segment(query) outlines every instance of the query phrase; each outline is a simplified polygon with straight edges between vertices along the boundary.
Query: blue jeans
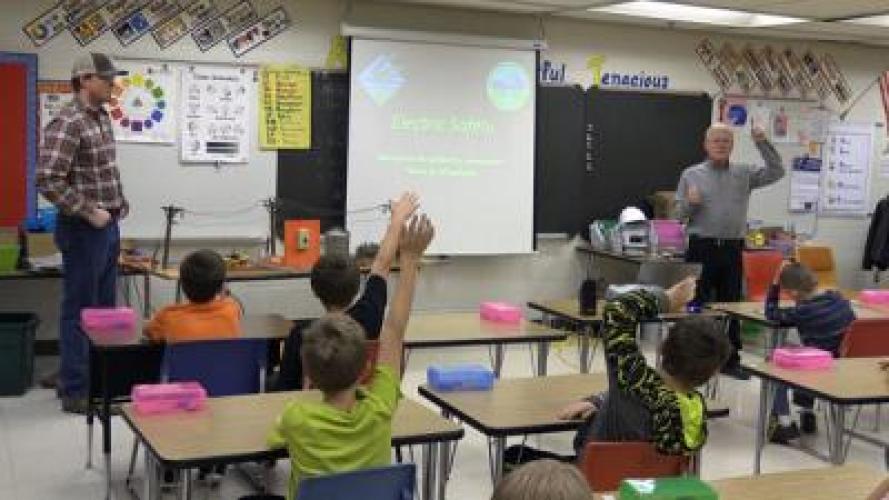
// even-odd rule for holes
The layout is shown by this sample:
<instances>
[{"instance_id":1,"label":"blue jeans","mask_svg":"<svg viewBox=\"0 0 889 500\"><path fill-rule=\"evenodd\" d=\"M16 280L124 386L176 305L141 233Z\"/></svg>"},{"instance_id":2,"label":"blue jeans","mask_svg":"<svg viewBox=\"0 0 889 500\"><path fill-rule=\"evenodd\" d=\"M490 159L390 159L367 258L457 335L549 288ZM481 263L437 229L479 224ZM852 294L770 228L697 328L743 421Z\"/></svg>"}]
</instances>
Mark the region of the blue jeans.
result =
<instances>
[{"instance_id":1,"label":"blue jeans","mask_svg":"<svg viewBox=\"0 0 889 500\"><path fill-rule=\"evenodd\" d=\"M116 297L117 267L119 252L119 229L116 221L112 220L106 227L97 230L81 217L60 216L57 222L55 241L63 257L64 275L59 334L60 359L59 392L64 397L80 398L87 395L89 351L88 341L80 328L80 318L81 310L88 307L114 307Z\"/></svg>"}]
</instances>

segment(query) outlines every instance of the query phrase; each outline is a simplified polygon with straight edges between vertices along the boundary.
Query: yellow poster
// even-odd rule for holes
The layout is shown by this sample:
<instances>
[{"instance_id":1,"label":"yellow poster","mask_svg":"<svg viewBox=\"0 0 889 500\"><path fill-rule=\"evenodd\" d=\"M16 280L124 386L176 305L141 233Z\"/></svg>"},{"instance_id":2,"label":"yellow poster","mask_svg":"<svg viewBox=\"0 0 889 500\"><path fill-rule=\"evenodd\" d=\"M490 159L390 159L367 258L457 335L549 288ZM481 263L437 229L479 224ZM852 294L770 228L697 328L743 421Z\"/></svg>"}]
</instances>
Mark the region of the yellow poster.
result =
<instances>
[{"instance_id":1,"label":"yellow poster","mask_svg":"<svg viewBox=\"0 0 889 500\"><path fill-rule=\"evenodd\" d=\"M261 69L260 88L260 148L265 149L309 149L311 145L311 74L309 70L295 65L285 66L266 66Z\"/></svg>"}]
</instances>

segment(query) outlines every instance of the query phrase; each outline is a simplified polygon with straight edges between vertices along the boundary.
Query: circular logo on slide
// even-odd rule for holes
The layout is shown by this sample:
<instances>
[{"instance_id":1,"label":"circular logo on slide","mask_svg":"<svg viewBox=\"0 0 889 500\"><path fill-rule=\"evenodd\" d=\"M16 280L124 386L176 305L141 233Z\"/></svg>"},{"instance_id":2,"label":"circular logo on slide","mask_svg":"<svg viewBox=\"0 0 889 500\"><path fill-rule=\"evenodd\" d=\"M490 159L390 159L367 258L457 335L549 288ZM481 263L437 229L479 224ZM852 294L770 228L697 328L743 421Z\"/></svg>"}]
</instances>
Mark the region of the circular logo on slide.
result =
<instances>
[{"instance_id":1,"label":"circular logo on slide","mask_svg":"<svg viewBox=\"0 0 889 500\"><path fill-rule=\"evenodd\" d=\"M531 93L531 81L526 71L520 64L513 62L500 62L489 73L487 81L487 94L490 101L497 109L504 111L514 111L522 108L529 100Z\"/></svg>"}]
</instances>

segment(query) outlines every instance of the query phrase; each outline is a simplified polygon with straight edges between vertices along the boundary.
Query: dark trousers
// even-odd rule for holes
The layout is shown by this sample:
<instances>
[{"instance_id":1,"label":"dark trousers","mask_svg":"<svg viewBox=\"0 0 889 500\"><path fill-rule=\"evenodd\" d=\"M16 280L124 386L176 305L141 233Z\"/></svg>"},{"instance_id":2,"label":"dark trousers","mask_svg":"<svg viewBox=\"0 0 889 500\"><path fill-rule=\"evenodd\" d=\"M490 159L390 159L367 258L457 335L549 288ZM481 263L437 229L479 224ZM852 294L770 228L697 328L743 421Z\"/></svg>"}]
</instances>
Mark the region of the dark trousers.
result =
<instances>
[{"instance_id":1,"label":"dark trousers","mask_svg":"<svg viewBox=\"0 0 889 500\"><path fill-rule=\"evenodd\" d=\"M116 221L112 221L105 228L97 229L79 217L59 216L54 239L63 257L64 274L59 335L60 356L59 391L63 397L86 397L88 381L88 342L80 327L81 310L88 307L110 307L115 306L117 274L117 265L119 253L119 229Z\"/></svg>"},{"instance_id":2,"label":"dark trousers","mask_svg":"<svg viewBox=\"0 0 889 500\"><path fill-rule=\"evenodd\" d=\"M709 238L701 238L691 234L685 260L689 262L701 263L703 267L701 277L698 283L696 302L703 304L710 302L733 302L740 301L742 297L742 284L743 276L742 263L743 239L724 240ZM740 324L738 320L730 320L728 327L729 338L735 349L725 365L732 366L740 363L740 357L739 352L742 346L740 336Z\"/></svg>"}]
</instances>

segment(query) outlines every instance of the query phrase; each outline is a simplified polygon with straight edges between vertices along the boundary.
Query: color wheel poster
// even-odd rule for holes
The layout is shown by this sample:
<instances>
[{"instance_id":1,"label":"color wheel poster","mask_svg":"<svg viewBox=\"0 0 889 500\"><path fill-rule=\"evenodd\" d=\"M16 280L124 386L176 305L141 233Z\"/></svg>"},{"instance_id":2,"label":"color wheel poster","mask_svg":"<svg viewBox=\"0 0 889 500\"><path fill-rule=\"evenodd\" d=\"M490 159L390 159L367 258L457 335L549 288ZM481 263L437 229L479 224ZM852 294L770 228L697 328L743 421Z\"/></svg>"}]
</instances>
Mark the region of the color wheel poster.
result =
<instances>
[{"instance_id":1,"label":"color wheel poster","mask_svg":"<svg viewBox=\"0 0 889 500\"><path fill-rule=\"evenodd\" d=\"M170 144L175 142L175 122L174 111L176 103L176 93L174 72L167 64L157 63L143 63L119 61L118 66L129 74L116 78L111 100L107 106L114 128L115 139L120 142L161 143Z\"/></svg>"},{"instance_id":2,"label":"color wheel poster","mask_svg":"<svg viewBox=\"0 0 889 500\"><path fill-rule=\"evenodd\" d=\"M182 103L183 124L181 128L181 161L188 162L246 163L250 147L248 119L252 116L255 97L255 86L256 70L236 67L194 66L182 70L181 86L184 96Z\"/></svg>"}]
</instances>

